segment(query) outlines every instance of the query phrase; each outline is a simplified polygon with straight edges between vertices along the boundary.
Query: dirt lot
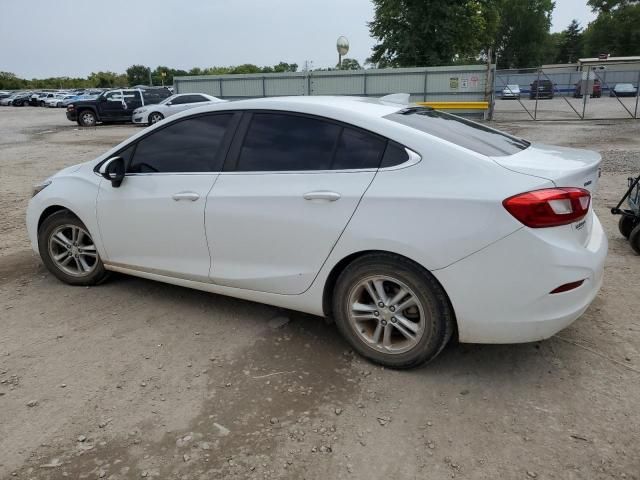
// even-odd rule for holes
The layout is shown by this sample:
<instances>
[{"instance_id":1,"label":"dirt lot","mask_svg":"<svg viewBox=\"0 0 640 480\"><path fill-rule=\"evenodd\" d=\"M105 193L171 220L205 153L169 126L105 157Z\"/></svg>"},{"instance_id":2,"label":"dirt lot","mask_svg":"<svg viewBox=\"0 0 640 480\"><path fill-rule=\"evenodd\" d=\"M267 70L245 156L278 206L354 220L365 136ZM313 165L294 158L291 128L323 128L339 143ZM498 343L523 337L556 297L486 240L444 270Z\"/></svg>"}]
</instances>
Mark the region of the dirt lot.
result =
<instances>
[{"instance_id":1,"label":"dirt lot","mask_svg":"<svg viewBox=\"0 0 640 480\"><path fill-rule=\"evenodd\" d=\"M357 479L397 478L540 479L640 479L640 260L617 232L616 220L606 211L622 193L627 175L640 172L640 123L634 121L570 123L502 123L501 127L533 140L596 149L605 157L604 171L595 205L611 240L604 287L585 315L558 336L541 343L509 346L450 345L437 360L425 368L403 372L380 369L352 355L334 327L312 317L256 304L119 275L97 288L69 288L48 274L28 246L23 217L32 185L62 167L88 160L135 132L134 126L112 126L81 130L66 120L61 110L4 107L0 109L0 444L0 478L46 479L71 478L161 478L208 479L226 478ZM277 330L268 321L284 313L291 321Z\"/></svg>"}]
</instances>

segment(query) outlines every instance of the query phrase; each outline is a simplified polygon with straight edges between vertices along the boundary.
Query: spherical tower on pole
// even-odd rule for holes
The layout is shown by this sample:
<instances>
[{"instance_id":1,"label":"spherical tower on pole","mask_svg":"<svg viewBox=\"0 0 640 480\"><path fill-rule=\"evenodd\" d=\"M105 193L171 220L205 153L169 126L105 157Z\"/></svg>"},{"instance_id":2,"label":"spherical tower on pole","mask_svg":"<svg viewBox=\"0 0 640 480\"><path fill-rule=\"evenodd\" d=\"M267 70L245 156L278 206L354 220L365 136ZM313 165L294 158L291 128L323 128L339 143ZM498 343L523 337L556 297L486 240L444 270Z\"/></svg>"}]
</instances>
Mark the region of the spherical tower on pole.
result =
<instances>
[{"instance_id":1,"label":"spherical tower on pole","mask_svg":"<svg viewBox=\"0 0 640 480\"><path fill-rule=\"evenodd\" d=\"M341 69L342 59L342 57L348 53L349 49L349 43L348 39L344 36L340 36L337 41L336 48L337 46L338 56L338 69Z\"/></svg>"}]
</instances>

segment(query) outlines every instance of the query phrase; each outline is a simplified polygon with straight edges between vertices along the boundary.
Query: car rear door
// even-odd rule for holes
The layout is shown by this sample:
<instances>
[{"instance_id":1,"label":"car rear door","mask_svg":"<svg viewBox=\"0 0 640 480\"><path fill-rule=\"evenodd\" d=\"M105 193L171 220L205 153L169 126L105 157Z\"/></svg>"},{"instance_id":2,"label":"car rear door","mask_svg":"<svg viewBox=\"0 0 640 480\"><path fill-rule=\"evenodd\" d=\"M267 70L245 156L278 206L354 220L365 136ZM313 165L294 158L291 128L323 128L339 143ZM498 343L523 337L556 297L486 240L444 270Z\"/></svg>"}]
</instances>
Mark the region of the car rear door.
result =
<instances>
[{"instance_id":1,"label":"car rear door","mask_svg":"<svg viewBox=\"0 0 640 480\"><path fill-rule=\"evenodd\" d=\"M219 285L280 294L300 294L309 287L348 223L364 193L374 178L387 141L381 137L322 118L285 112L245 112L225 166L208 197L205 228L212 256L211 281Z\"/></svg>"},{"instance_id":2,"label":"car rear door","mask_svg":"<svg viewBox=\"0 0 640 480\"><path fill-rule=\"evenodd\" d=\"M151 132L120 153L126 162L127 173L120 187L114 189L108 180L101 180L97 203L97 218L102 239L107 255L105 261L113 266L199 281L208 281L211 260L204 227L204 216L207 197L218 175L234 126L234 113L217 113L184 118Z\"/></svg>"}]
</instances>

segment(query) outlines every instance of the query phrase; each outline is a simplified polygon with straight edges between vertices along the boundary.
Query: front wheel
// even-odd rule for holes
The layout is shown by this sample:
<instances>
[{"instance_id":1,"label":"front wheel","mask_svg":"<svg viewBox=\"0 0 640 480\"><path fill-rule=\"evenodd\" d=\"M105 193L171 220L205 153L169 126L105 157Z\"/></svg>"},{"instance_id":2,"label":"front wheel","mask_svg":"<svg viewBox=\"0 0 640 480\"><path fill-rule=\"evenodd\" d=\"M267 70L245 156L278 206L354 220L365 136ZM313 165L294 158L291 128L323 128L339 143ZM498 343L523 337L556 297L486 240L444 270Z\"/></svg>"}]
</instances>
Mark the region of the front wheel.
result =
<instances>
[{"instance_id":1,"label":"front wheel","mask_svg":"<svg viewBox=\"0 0 640 480\"><path fill-rule=\"evenodd\" d=\"M156 123L164 119L164 115L158 112L153 112L149 115L148 119L149 121L149 125L155 124Z\"/></svg>"},{"instance_id":2,"label":"front wheel","mask_svg":"<svg viewBox=\"0 0 640 480\"><path fill-rule=\"evenodd\" d=\"M333 301L333 311L338 329L357 352L374 362L392 368L411 368L429 361L436 357L449 341L454 329L454 314L444 290L430 273L405 258L390 254L373 254L358 258L340 274L335 287Z\"/></svg>"},{"instance_id":3,"label":"front wheel","mask_svg":"<svg viewBox=\"0 0 640 480\"><path fill-rule=\"evenodd\" d=\"M76 217L68 211L64 210L55 213L45 219L39 229L38 238L39 253L47 269L60 280L71 285L86 286L95 285L106 279L107 273L101 260L91 235L85 225Z\"/></svg>"},{"instance_id":4,"label":"front wheel","mask_svg":"<svg viewBox=\"0 0 640 480\"><path fill-rule=\"evenodd\" d=\"M92 127L96 125L97 121L95 114L89 110L85 110L80 112L78 118L78 122L81 126L86 127Z\"/></svg>"}]
</instances>

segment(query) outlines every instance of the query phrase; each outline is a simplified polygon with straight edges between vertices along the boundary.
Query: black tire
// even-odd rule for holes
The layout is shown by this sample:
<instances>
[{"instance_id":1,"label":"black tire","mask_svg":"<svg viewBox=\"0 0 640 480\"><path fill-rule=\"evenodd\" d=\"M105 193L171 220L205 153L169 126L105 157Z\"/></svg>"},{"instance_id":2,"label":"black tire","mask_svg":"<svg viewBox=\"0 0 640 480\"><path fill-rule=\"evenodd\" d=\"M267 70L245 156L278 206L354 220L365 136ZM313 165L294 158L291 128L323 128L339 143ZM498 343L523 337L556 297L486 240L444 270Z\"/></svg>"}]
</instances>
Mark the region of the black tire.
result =
<instances>
[{"instance_id":1,"label":"black tire","mask_svg":"<svg viewBox=\"0 0 640 480\"><path fill-rule=\"evenodd\" d=\"M449 341L454 331L455 315L445 292L435 278L426 270L407 259L393 254L380 253L366 255L355 260L347 266L337 279L332 300L333 313L338 329L356 351L367 359L390 368L403 369L415 367L432 360L439 354ZM360 306L363 301L357 292L369 297L374 308L376 300L366 292L361 283L375 277L384 277L392 281L383 280L383 288L389 296L394 296L397 291L387 290L396 281L408 289L410 293L420 304L421 312L415 306L421 328L414 341L400 334L401 323L393 317L384 321L383 316L401 314L406 320L412 307L402 310L396 310L387 305L370 314L377 314L376 318L365 320L367 327L357 327L351 316L351 301L355 298ZM384 337L387 327L399 342L408 342L407 349L392 353L380 351L380 335ZM378 333L378 349L363 337L373 330L372 338L379 329L384 329L382 333Z\"/></svg>"},{"instance_id":2,"label":"black tire","mask_svg":"<svg viewBox=\"0 0 640 480\"><path fill-rule=\"evenodd\" d=\"M40 107L44 107L45 106L45 102L44 101L40 101L39 104Z\"/></svg>"},{"instance_id":3,"label":"black tire","mask_svg":"<svg viewBox=\"0 0 640 480\"><path fill-rule=\"evenodd\" d=\"M629 236L629 242L634 251L639 255L640 255L640 224L637 224Z\"/></svg>"},{"instance_id":4,"label":"black tire","mask_svg":"<svg viewBox=\"0 0 640 480\"><path fill-rule=\"evenodd\" d=\"M78 113L78 122L80 126L87 127L92 127L96 126L97 120L96 116L94 112L90 110L83 110Z\"/></svg>"},{"instance_id":5,"label":"black tire","mask_svg":"<svg viewBox=\"0 0 640 480\"><path fill-rule=\"evenodd\" d=\"M635 218L631 216L623 215L620 219L618 225L620 233L626 238L628 239L636 224L638 223Z\"/></svg>"},{"instance_id":6,"label":"black tire","mask_svg":"<svg viewBox=\"0 0 640 480\"><path fill-rule=\"evenodd\" d=\"M152 125L158 122L163 120L165 118L163 114L159 112L153 112L149 114L148 119L148 125Z\"/></svg>"},{"instance_id":7,"label":"black tire","mask_svg":"<svg viewBox=\"0 0 640 480\"><path fill-rule=\"evenodd\" d=\"M89 286L99 284L107 278L108 274L94 246L93 250L86 249L95 253L95 257L85 257L85 262L91 268L86 272L80 272L82 265L81 260L77 260L71 252L79 252L78 245L88 245L87 240L94 245L87 228L77 217L67 210L62 210L51 215L44 220L38 231L38 244L40 256L48 270L61 281L70 285L79 286ZM50 240L54 236L59 239L58 234L62 233L63 237L69 239L69 235L64 233L74 228L82 230L84 233L80 242L73 243L74 246L67 248L68 254L71 258L67 267L62 267L59 262L54 259L55 252L61 254L65 253L65 248L59 240ZM75 270L77 266L78 274L72 274L68 270ZM75 245L75 250L71 250Z\"/></svg>"}]
</instances>

